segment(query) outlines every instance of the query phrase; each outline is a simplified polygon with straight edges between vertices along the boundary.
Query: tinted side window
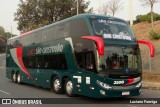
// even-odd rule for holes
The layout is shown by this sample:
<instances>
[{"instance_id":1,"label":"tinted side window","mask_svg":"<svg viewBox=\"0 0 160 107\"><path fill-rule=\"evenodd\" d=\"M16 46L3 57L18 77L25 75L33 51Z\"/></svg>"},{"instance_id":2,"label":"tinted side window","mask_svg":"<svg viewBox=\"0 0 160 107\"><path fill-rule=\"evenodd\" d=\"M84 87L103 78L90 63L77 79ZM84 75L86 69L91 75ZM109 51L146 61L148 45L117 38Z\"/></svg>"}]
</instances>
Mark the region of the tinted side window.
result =
<instances>
[{"instance_id":1,"label":"tinted side window","mask_svg":"<svg viewBox=\"0 0 160 107\"><path fill-rule=\"evenodd\" d=\"M50 27L45 29L42 31L42 40L43 42L50 41L54 39L54 27Z\"/></svg>"},{"instance_id":2,"label":"tinted side window","mask_svg":"<svg viewBox=\"0 0 160 107\"><path fill-rule=\"evenodd\" d=\"M90 34L89 33L86 22L84 20L80 19L76 20L74 20L71 22L71 26L70 33L71 37L74 38L80 37L86 35Z\"/></svg>"},{"instance_id":3,"label":"tinted side window","mask_svg":"<svg viewBox=\"0 0 160 107\"><path fill-rule=\"evenodd\" d=\"M94 63L95 65L93 52L80 52L75 54L76 56L77 63L80 68L87 69L92 71L96 68L95 67Z\"/></svg>"},{"instance_id":4,"label":"tinted side window","mask_svg":"<svg viewBox=\"0 0 160 107\"><path fill-rule=\"evenodd\" d=\"M13 44L14 42L13 38L11 41L10 39L11 48L14 48Z\"/></svg>"},{"instance_id":5,"label":"tinted side window","mask_svg":"<svg viewBox=\"0 0 160 107\"><path fill-rule=\"evenodd\" d=\"M25 35L27 36L23 36L22 42L24 46L26 46L30 45L32 41L31 42L31 37L30 36L32 35Z\"/></svg>"},{"instance_id":6,"label":"tinted side window","mask_svg":"<svg viewBox=\"0 0 160 107\"><path fill-rule=\"evenodd\" d=\"M23 37L22 37L20 38L19 39L19 46L23 46Z\"/></svg>"},{"instance_id":7,"label":"tinted side window","mask_svg":"<svg viewBox=\"0 0 160 107\"><path fill-rule=\"evenodd\" d=\"M53 55L41 55L37 56L23 57L23 61L25 66L28 68L46 69L50 69L63 70L67 70L68 68L65 56L64 54L57 54Z\"/></svg>"},{"instance_id":8,"label":"tinted side window","mask_svg":"<svg viewBox=\"0 0 160 107\"><path fill-rule=\"evenodd\" d=\"M25 67L30 68L36 68L36 58L32 56L30 57L23 57L23 60Z\"/></svg>"},{"instance_id":9,"label":"tinted side window","mask_svg":"<svg viewBox=\"0 0 160 107\"><path fill-rule=\"evenodd\" d=\"M81 52L86 50L89 51L93 51L93 42L88 40L83 39L80 37L90 35L90 33L88 27L88 26L85 20L81 19L77 19L79 20L75 20L71 21L71 26L70 35L72 38L74 46L74 50L77 52Z\"/></svg>"},{"instance_id":10,"label":"tinted side window","mask_svg":"<svg viewBox=\"0 0 160 107\"><path fill-rule=\"evenodd\" d=\"M55 39L64 38L69 36L70 28L70 24L71 23L67 22L66 23L58 25L55 26L55 32L54 33Z\"/></svg>"},{"instance_id":11,"label":"tinted side window","mask_svg":"<svg viewBox=\"0 0 160 107\"><path fill-rule=\"evenodd\" d=\"M14 39L13 46L14 48L18 47L19 43L18 39Z\"/></svg>"},{"instance_id":12,"label":"tinted side window","mask_svg":"<svg viewBox=\"0 0 160 107\"><path fill-rule=\"evenodd\" d=\"M32 40L31 38L32 44L37 43L41 43L42 42L42 38L41 31L37 31L39 32L34 32L32 35Z\"/></svg>"},{"instance_id":13,"label":"tinted side window","mask_svg":"<svg viewBox=\"0 0 160 107\"><path fill-rule=\"evenodd\" d=\"M64 70L68 69L66 59L64 54L59 54L55 55L44 56L45 58L45 68L48 69L57 69Z\"/></svg>"}]
</instances>

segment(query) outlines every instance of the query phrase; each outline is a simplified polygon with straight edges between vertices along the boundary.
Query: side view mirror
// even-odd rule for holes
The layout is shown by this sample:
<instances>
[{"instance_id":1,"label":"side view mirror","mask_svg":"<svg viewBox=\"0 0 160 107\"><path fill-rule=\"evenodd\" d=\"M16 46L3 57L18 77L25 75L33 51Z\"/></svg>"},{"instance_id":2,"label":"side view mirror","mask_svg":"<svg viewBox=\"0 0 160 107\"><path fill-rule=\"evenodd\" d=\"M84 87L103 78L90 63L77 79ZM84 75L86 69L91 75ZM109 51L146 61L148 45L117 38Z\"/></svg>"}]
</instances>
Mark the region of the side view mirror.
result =
<instances>
[{"instance_id":1,"label":"side view mirror","mask_svg":"<svg viewBox=\"0 0 160 107\"><path fill-rule=\"evenodd\" d=\"M95 41L97 48L99 56L100 55L104 55L104 43L102 38L101 37L93 36L82 36L83 39L86 39Z\"/></svg>"},{"instance_id":2,"label":"side view mirror","mask_svg":"<svg viewBox=\"0 0 160 107\"><path fill-rule=\"evenodd\" d=\"M138 40L136 41L140 44L143 44L148 45L148 46L150 50L150 56L153 57L155 56L155 51L154 46L151 42L144 40Z\"/></svg>"}]
</instances>

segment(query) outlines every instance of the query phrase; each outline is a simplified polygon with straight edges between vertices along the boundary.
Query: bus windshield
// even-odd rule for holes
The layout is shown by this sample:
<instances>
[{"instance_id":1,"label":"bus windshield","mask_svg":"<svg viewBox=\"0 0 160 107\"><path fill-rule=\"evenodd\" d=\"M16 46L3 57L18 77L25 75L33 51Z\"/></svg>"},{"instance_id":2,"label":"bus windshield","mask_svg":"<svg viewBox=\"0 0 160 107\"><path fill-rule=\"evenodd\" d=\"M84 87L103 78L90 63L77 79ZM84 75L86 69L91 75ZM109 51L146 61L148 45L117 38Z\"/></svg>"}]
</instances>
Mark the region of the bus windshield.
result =
<instances>
[{"instance_id":1,"label":"bus windshield","mask_svg":"<svg viewBox=\"0 0 160 107\"><path fill-rule=\"evenodd\" d=\"M105 46L105 54L103 56L99 56L99 57L98 71L102 72L101 71L105 72L110 71L125 71L125 73L129 73L131 71L140 71L141 67L140 53L139 48L135 47L136 46L132 47L126 47L110 46Z\"/></svg>"},{"instance_id":2,"label":"bus windshield","mask_svg":"<svg viewBox=\"0 0 160 107\"><path fill-rule=\"evenodd\" d=\"M96 35L102 36L103 39L107 39L122 40L132 41L136 38L133 35L133 34L130 28L126 22L124 21L112 18L105 19L101 18L97 19L93 19L92 21L92 24L94 31Z\"/></svg>"}]
</instances>

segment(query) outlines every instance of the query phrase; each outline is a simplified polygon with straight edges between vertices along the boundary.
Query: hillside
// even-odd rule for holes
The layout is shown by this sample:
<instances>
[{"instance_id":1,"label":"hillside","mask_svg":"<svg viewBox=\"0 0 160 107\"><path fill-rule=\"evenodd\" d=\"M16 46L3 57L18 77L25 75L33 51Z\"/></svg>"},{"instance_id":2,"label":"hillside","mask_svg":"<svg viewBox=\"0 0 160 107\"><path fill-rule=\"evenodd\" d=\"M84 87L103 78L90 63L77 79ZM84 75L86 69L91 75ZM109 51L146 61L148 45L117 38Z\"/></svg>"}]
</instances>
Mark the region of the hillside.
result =
<instances>
[{"instance_id":1,"label":"hillside","mask_svg":"<svg viewBox=\"0 0 160 107\"><path fill-rule=\"evenodd\" d=\"M137 40L142 39L151 41L154 45L160 45L160 40L155 40L151 39L149 33L152 29L151 28L151 23L147 22L141 22L143 23L139 23L132 26L132 28L137 39ZM153 29L154 31L158 31L160 34L160 21L155 21L154 24L154 28Z\"/></svg>"},{"instance_id":2,"label":"hillside","mask_svg":"<svg viewBox=\"0 0 160 107\"><path fill-rule=\"evenodd\" d=\"M144 39L142 40L147 40L153 43L155 47L155 56L154 58L150 58L149 55L149 48L145 45L140 45L141 53L142 60L143 70L145 72L149 72L153 74L160 74L159 65L160 67L160 40L155 40L151 39L149 33L151 30L151 23L145 22L141 22L143 23L139 23L132 26L132 28L134 32L137 39L137 40ZM155 23L154 21L154 29L152 30L157 31L160 33L160 21L156 21Z\"/></svg>"}]
</instances>

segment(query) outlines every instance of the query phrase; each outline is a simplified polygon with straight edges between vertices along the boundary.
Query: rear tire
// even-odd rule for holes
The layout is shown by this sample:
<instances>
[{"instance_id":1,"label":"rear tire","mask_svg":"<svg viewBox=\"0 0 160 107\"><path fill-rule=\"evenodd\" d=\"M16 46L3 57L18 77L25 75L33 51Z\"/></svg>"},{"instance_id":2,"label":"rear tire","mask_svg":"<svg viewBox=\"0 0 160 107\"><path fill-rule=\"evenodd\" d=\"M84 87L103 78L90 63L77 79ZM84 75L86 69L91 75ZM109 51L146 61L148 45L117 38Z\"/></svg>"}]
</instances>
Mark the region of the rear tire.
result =
<instances>
[{"instance_id":1,"label":"rear tire","mask_svg":"<svg viewBox=\"0 0 160 107\"><path fill-rule=\"evenodd\" d=\"M52 90L57 94L62 94L64 92L63 89L62 84L61 84L59 79L57 78L59 77L54 77L52 81Z\"/></svg>"},{"instance_id":2,"label":"rear tire","mask_svg":"<svg viewBox=\"0 0 160 107\"><path fill-rule=\"evenodd\" d=\"M74 96L73 91L73 85L72 81L68 78L65 82L65 92L67 96L72 97Z\"/></svg>"},{"instance_id":3,"label":"rear tire","mask_svg":"<svg viewBox=\"0 0 160 107\"><path fill-rule=\"evenodd\" d=\"M12 80L15 84L17 82L16 78L16 74L14 73L12 73Z\"/></svg>"},{"instance_id":4,"label":"rear tire","mask_svg":"<svg viewBox=\"0 0 160 107\"><path fill-rule=\"evenodd\" d=\"M17 76L17 83L20 84L21 84L21 77L20 72L18 72L16 78Z\"/></svg>"}]
</instances>

